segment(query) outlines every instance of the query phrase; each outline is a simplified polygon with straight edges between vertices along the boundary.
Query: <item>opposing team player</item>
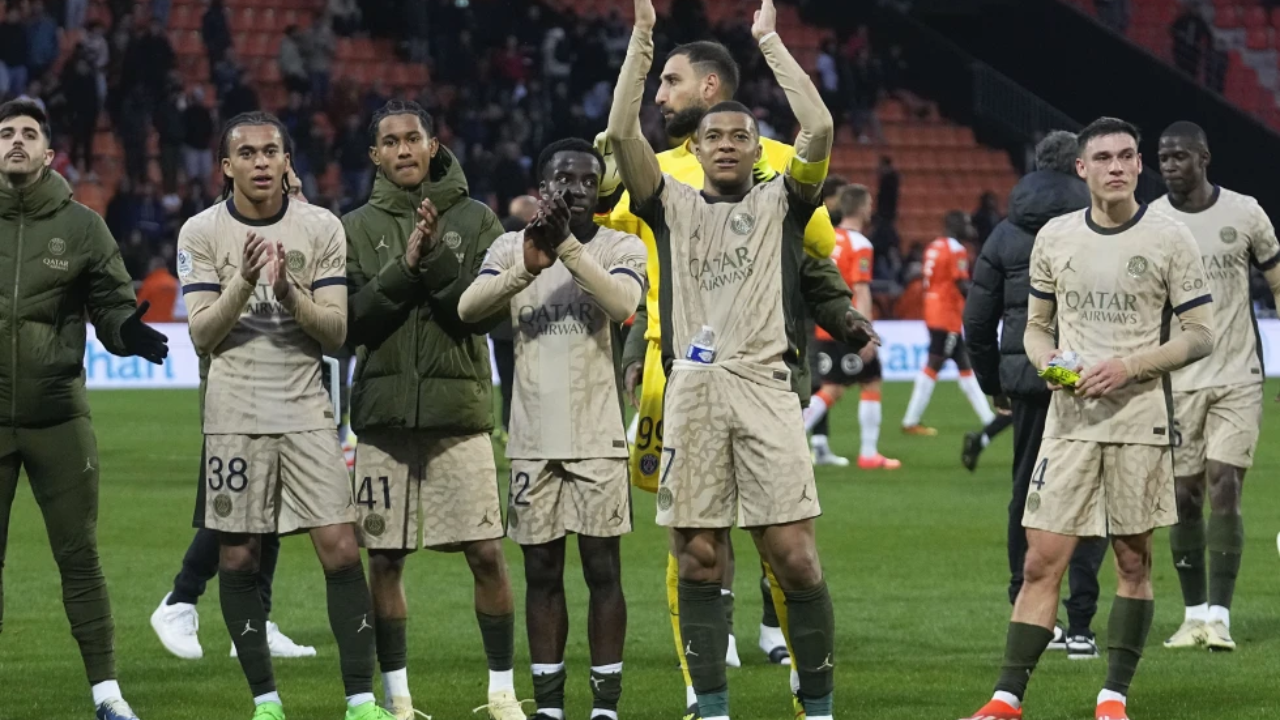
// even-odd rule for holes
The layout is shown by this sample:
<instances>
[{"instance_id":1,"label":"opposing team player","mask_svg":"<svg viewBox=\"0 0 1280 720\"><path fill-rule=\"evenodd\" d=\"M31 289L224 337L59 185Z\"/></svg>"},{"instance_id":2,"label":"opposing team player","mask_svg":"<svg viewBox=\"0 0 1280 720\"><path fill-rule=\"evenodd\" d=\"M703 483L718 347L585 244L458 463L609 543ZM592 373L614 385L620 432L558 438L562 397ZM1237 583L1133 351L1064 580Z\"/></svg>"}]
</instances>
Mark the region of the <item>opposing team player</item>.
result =
<instances>
[{"instance_id":1,"label":"opposing team player","mask_svg":"<svg viewBox=\"0 0 1280 720\"><path fill-rule=\"evenodd\" d=\"M490 249L478 278L463 295L458 309L463 320L479 320L497 313L509 313L515 328L516 360L513 416L507 454L512 463L507 534L523 548L527 586L526 617L537 709L535 720L564 720L564 651L569 627L563 579L567 533L577 533L584 578L591 594L587 625L591 659L590 683L594 699L592 720L617 720L627 611L621 583L620 538L631 530L630 486L627 465L628 447L622 420L621 385L614 358L621 350L620 324L632 315L643 294L646 248L638 237L598 226L593 218L604 160L587 140L567 139L550 144L540 155L537 166L542 188L539 217L523 230L501 236Z\"/></svg>"},{"instance_id":2,"label":"opposing team player","mask_svg":"<svg viewBox=\"0 0 1280 720\"><path fill-rule=\"evenodd\" d=\"M927 246L924 256L923 270L925 323L929 333L929 346L926 365L917 376L907 410L902 421L903 432L909 435L933 436L937 434L936 429L921 424L940 371L948 360L953 360L959 371L959 386L984 425L990 424L996 417L973 374L962 336L962 312L970 281L967 251L959 239L973 237L974 231L968 215L953 209L944 218L946 236L937 238Z\"/></svg>"},{"instance_id":3,"label":"opposing team player","mask_svg":"<svg viewBox=\"0 0 1280 720\"><path fill-rule=\"evenodd\" d=\"M221 532L220 584L222 612L256 703L256 720L279 720L285 716L273 677L264 608L257 580L263 534L309 531L325 573L329 618L338 646L350 720L383 720L391 717L374 703L372 680L374 668L373 616L355 531L350 482L334 427L333 409L321 381L321 353L341 347L346 334L345 237L337 218L320 207L290 202L281 190L288 165L285 128L274 116L251 112L231 119L222 133L221 153L226 199L189 220L180 231L177 264L189 313L190 333L197 352L211 357L203 414L205 441L205 527Z\"/></svg>"},{"instance_id":4,"label":"opposing team player","mask_svg":"<svg viewBox=\"0 0 1280 720\"><path fill-rule=\"evenodd\" d=\"M762 155L754 116L738 102L711 106L697 126L692 147L706 174L702 193L662 173L657 159L641 133L639 119L645 77L653 59L652 30L656 16L650 0L636 0L635 26L611 109L608 132L633 209L653 231L663 280L660 296L662 362L671 366L658 505L658 523L673 529L673 542L679 562L680 625L701 716L709 720L729 717L725 656L729 628L720 603L729 528L737 523L750 529L764 557L769 560L786 597L801 699L807 715L815 720L832 716L834 619L815 544L813 519L820 512L800 412L790 388L790 372L781 357L803 338L789 337L782 276L801 262L804 229L818 206L833 137L832 121L809 77L788 53L775 30L776 13L771 0L764 0L751 29L802 127L786 176L755 184L751 167Z\"/></svg>"},{"instance_id":5,"label":"opposing team player","mask_svg":"<svg viewBox=\"0 0 1280 720\"><path fill-rule=\"evenodd\" d=\"M1211 299L1199 253L1186 226L1137 202L1133 193L1142 167L1136 127L1117 119L1101 118L1080 131L1078 169L1090 188L1091 207L1052 220L1039 231L1032 255L1028 319L1024 342L1029 360L1041 371L1053 363L1082 373L1073 388L1055 391L1024 516L1028 545L1023 581L1008 630L1003 669L994 696L971 720L1021 719L1021 702L1032 671L1052 638L1061 580L1080 537L1111 536L1119 582L1108 625L1108 678L1097 699L1096 716L1099 720L1128 720L1126 700L1155 612L1151 582L1152 530L1178 521L1173 476L1173 422L1168 373L1208 355L1213 346ZM1166 343L1175 314L1182 331Z\"/></svg>"},{"instance_id":6,"label":"opposing team player","mask_svg":"<svg viewBox=\"0 0 1280 720\"><path fill-rule=\"evenodd\" d=\"M459 318L457 306L463 292L473 282L489 247L503 230L490 208L469 198L467 181L457 158L434 137L432 117L416 103L392 101L375 113L370 126L370 155L377 169L369 203L342 218L348 234L347 264L351 317L347 342L358 349L359 361L352 394L352 425L359 438L355 467L356 504L364 546L369 549L379 660L387 702L398 720L415 717L407 676L407 606L403 578L406 556L422 547L444 551L462 551L475 579L475 609L489 670L488 711L495 720L524 720L514 693L514 605L502 547L504 531L491 438L494 426L491 369L484 333L497 322L467 323Z\"/></svg>"},{"instance_id":7,"label":"opposing team player","mask_svg":"<svg viewBox=\"0 0 1280 720\"><path fill-rule=\"evenodd\" d=\"M1234 650L1229 614L1244 545L1241 499L1244 476L1252 463L1261 425L1264 377L1260 342L1250 299L1250 264L1262 270L1274 294L1280 295L1280 249L1272 223L1255 199L1212 184L1206 176L1211 157L1203 129L1189 122L1173 123L1159 140L1160 170L1170 192L1151 205L1187 225L1198 243L1214 304L1215 344L1212 358L1172 373L1174 407L1181 444L1174 455L1179 521L1170 531L1170 544L1186 607L1184 624L1163 645L1170 648L1205 646L1212 650ZM1206 529L1203 513L1207 491L1210 511ZM1205 566L1206 546L1209 554L1208 575Z\"/></svg>"},{"instance_id":8,"label":"opposing team player","mask_svg":"<svg viewBox=\"0 0 1280 720\"><path fill-rule=\"evenodd\" d=\"M830 449L826 432L818 432L826 421L829 409L842 398L848 385L862 384L859 408L861 439L858 466L863 469L897 469L901 461L884 457L877 449L881 420L881 368L876 345L870 344L858 351L836 340L823 328L816 327L811 360L815 367L815 374L822 378L822 387L814 395L804 413L806 431L812 431L811 444L815 464L845 466L850 463L847 459L834 454ZM845 185L837 191L840 222L836 230L837 243L832 258L852 290L855 307L865 317L872 317L870 282L872 278L873 247L862 231L870 222L872 205L869 189L861 185Z\"/></svg>"}]
</instances>

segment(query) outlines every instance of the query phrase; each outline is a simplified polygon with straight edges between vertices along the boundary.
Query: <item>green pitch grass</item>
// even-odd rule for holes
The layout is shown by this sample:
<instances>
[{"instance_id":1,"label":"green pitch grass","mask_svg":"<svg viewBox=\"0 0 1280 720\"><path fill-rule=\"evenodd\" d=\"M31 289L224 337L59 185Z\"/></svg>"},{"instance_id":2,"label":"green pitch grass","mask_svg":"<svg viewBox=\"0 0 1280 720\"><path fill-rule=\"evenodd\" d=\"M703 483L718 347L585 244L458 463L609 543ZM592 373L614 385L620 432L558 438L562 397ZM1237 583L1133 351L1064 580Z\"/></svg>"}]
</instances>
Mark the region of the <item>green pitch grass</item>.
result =
<instances>
[{"instance_id":1,"label":"green pitch grass","mask_svg":"<svg viewBox=\"0 0 1280 720\"><path fill-rule=\"evenodd\" d=\"M839 626L836 713L841 718L955 720L985 702L998 672L1009 609L1006 597L1005 518L1009 495L1010 435L997 438L974 475L959 466L960 437L977 423L955 384L940 383L925 421L940 429L938 438L902 437L897 428L911 385L886 385L882 450L905 464L898 472L820 469L819 478L823 509L817 533ZM195 392L114 392L92 394L102 470L100 546L115 611L120 679L127 697L144 720L248 720L251 701L220 616L216 581L199 606L205 659L183 662L165 652L149 627L149 616L170 586L192 534L190 526L199 443ZM1163 531L1156 539L1156 620L1129 706L1137 720L1263 719L1280 717L1280 565L1275 542L1280 526L1279 449L1273 439L1280 423L1275 382L1268 384L1266 431L1245 495L1248 545L1236 598L1233 631L1241 650L1230 655L1165 651L1159 644L1182 620L1180 595ZM4 580L6 616L0 642L0 718L6 720L91 718L92 710L83 670L62 611L58 578L34 500L24 482L15 504ZM461 556L420 553L409 562L411 685L420 708L441 720L466 719L486 698L486 667L471 606L471 581ZM653 519L653 496L636 493L636 532L624 540L624 579L630 614L621 715L625 719L675 720L683 713L684 692L671 639L664 584L665 542ZM276 579L274 619L297 641L318 647L320 657L276 662L279 686L290 719L340 718L344 711L336 649L327 625L322 574L305 537L286 540ZM760 603L754 552L746 536L735 532L739 561L736 622L743 668L729 671L735 719L790 719L786 669L767 665L756 648ZM1049 720L1089 719L1107 661L1069 662L1063 654L1048 654L1030 687L1028 719ZM571 616L567 718L589 717L584 589L576 560L570 560L567 580ZM520 550L507 546L517 598L517 686L521 697L530 697ZM853 395L835 410L833 446L850 457L857 453L856 399ZM1104 642L1115 573L1108 563L1103 571L1103 600L1094 627Z\"/></svg>"}]
</instances>

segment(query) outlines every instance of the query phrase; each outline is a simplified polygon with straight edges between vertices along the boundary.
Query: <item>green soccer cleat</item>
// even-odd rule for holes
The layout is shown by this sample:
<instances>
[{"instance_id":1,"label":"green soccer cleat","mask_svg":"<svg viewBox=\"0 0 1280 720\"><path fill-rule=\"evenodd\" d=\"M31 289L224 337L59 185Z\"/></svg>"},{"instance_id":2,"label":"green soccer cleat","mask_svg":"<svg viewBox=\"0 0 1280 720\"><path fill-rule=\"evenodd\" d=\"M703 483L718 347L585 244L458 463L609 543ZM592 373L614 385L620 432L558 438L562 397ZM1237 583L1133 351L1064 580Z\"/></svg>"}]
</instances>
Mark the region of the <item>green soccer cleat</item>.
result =
<instances>
[{"instance_id":1,"label":"green soccer cleat","mask_svg":"<svg viewBox=\"0 0 1280 720\"><path fill-rule=\"evenodd\" d=\"M390 713L385 709L380 707L373 700L354 707L349 707L345 716L345 720L395 720L395 716Z\"/></svg>"},{"instance_id":2,"label":"green soccer cleat","mask_svg":"<svg viewBox=\"0 0 1280 720\"><path fill-rule=\"evenodd\" d=\"M266 702L256 706L252 720L284 720L285 716L282 705L275 702Z\"/></svg>"}]
</instances>

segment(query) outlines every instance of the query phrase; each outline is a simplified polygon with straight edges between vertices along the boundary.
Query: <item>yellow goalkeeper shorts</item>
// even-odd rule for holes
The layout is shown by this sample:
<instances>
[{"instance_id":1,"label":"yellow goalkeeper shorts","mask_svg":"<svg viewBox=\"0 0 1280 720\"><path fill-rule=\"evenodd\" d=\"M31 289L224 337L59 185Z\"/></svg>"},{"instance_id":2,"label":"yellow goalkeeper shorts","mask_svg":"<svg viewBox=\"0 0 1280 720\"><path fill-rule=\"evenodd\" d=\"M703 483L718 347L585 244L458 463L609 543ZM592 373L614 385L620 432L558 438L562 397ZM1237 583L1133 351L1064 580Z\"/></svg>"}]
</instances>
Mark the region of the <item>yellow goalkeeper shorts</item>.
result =
<instances>
[{"instance_id":1,"label":"yellow goalkeeper shorts","mask_svg":"<svg viewBox=\"0 0 1280 720\"><path fill-rule=\"evenodd\" d=\"M662 445L662 434L663 402L666 379L663 369L660 342L651 340L648 344L644 365L636 440L631 449L630 462L630 474L634 486L655 494L658 488Z\"/></svg>"}]
</instances>

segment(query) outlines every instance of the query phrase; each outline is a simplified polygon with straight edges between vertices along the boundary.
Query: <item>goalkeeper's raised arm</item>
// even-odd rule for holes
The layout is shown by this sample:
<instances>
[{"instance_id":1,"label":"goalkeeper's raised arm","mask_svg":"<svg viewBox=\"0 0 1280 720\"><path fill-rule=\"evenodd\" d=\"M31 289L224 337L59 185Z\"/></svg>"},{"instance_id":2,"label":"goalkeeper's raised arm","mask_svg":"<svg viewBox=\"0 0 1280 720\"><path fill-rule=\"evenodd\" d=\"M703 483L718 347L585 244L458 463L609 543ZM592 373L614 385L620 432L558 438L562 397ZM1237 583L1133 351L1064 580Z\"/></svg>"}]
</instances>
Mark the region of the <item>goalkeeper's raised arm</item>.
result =
<instances>
[{"instance_id":1,"label":"goalkeeper's raised arm","mask_svg":"<svg viewBox=\"0 0 1280 720\"><path fill-rule=\"evenodd\" d=\"M773 0L763 0L761 8L756 12L751 30L766 60L788 100L790 107L801 128L795 143L795 154L788 168L788 175L817 197L826 176L834 138L834 121L812 80L786 48L776 30L776 11Z\"/></svg>"},{"instance_id":2,"label":"goalkeeper's raised arm","mask_svg":"<svg viewBox=\"0 0 1280 720\"><path fill-rule=\"evenodd\" d=\"M635 0L635 23L627 53L613 97L606 136L617 158L619 173L634 205L642 204L657 192L661 184L662 174L656 155L644 137L640 125L639 112L643 97L646 77L652 65L654 54L652 35L656 14L651 0Z\"/></svg>"}]
</instances>

